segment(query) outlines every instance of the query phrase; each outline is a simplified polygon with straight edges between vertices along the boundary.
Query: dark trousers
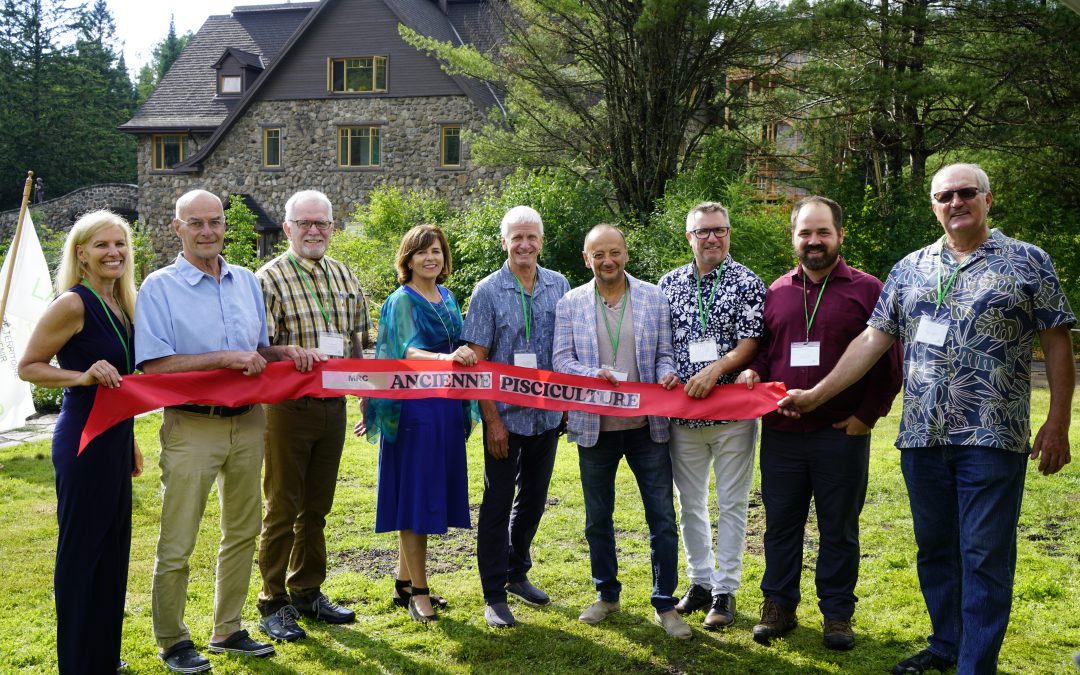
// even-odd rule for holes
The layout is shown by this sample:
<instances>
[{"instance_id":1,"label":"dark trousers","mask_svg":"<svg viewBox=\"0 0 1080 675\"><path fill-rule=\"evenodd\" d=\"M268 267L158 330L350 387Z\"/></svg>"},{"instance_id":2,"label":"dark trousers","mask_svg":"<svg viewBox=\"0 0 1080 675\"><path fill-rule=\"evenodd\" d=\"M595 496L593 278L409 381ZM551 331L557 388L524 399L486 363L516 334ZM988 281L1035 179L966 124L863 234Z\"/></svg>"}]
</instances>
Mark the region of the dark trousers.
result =
<instances>
[{"instance_id":1,"label":"dark trousers","mask_svg":"<svg viewBox=\"0 0 1080 675\"><path fill-rule=\"evenodd\" d=\"M673 609L676 603L675 592L678 573L678 532L675 518L672 471L668 444L652 441L649 425L640 428L622 431L599 432L597 443L591 447L579 446L579 467L586 512L585 536L589 546L592 575L600 599L609 602L619 601L622 586L619 580L614 523L616 473L624 456L639 486L648 528L653 582L651 604L660 614Z\"/></svg>"},{"instance_id":2,"label":"dark trousers","mask_svg":"<svg viewBox=\"0 0 1080 675\"><path fill-rule=\"evenodd\" d=\"M1029 455L990 447L949 445L901 450L901 466L908 492L918 553L917 566L920 584L934 632L928 639L930 651L957 662L956 675L974 675L996 672L998 656L1010 617L1016 558L1016 534Z\"/></svg>"},{"instance_id":3,"label":"dark trousers","mask_svg":"<svg viewBox=\"0 0 1080 675\"><path fill-rule=\"evenodd\" d=\"M57 651L59 672L85 674L115 673L119 661L126 594L131 535L131 421L126 423L128 441L115 446L91 445L79 457L54 457L56 476L58 540L54 581L57 622ZM69 446L64 454L74 455L75 449Z\"/></svg>"},{"instance_id":4,"label":"dark trousers","mask_svg":"<svg viewBox=\"0 0 1080 675\"><path fill-rule=\"evenodd\" d=\"M859 534L859 517L864 504L868 477L870 435L852 436L830 427L811 433L788 433L763 428L760 459L762 496L766 517L766 531L764 536L765 570L760 586L763 593L787 611L794 611L800 601L800 577L803 560L804 539L810 501L814 501L820 538L815 578L820 611L825 618L849 620L853 614L857 598L854 593L858 575L860 555Z\"/></svg>"},{"instance_id":5,"label":"dark trousers","mask_svg":"<svg viewBox=\"0 0 1080 675\"><path fill-rule=\"evenodd\" d=\"M257 603L262 616L271 614L290 602L289 593L302 600L314 600L320 593L327 571L327 557L324 531L327 515L332 507L347 421L344 398L305 398L268 405L265 440L265 463L263 484L265 511L259 545L258 558L263 584Z\"/></svg>"},{"instance_id":6,"label":"dark trousers","mask_svg":"<svg viewBox=\"0 0 1080 675\"><path fill-rule=\"evenodd\" d=\"M553 429L535 436L509 434L507 459L495 459L485 451L484 496L480 507L477 529L477 559L485 602L489 604L506 601L505 583L525 580L532 565L530 547L545 509L549 484L555 462L558 439L557 430ZM484 438L486 448L487 430L485 425Z\"/></svg>"}]
</instances>

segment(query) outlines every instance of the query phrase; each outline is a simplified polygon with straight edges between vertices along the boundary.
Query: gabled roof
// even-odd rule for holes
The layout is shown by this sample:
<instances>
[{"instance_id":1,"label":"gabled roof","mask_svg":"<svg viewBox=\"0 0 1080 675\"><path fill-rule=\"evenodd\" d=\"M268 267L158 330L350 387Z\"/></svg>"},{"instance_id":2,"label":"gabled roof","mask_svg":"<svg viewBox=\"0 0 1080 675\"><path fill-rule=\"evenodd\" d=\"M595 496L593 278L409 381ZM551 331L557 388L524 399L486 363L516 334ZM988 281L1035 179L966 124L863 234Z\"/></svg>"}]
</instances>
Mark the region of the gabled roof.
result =
<instances>
[{"instance_id":1,"label":"gabled roof","mask_svg":"<svg viewBox=\"0 0 1080 675\"><path fill-rule=\"evenodd\" d=\"M224 61L230 56L240 63L244 67L262 70L264 67L261 57L257 54L249 52L230 46L225 49L221 56L210 68L219 69Z\"/></svg>"},{"instance_id":2,"label":"gabled roof","mask_svg":"<svg viewBox=\"0 0 1080 675\"><path fill-rule=\"evenodd\" d=\"M146 133L163 130L193 130L214 131L210 138L199 150L172 168L176 172L197 172L234 124L258 98L260 89L274 77L274 72L322 13L337 0L279 5L259 5L233 8L232 16L213 16L208 19L154 93L133 118L118 129L131 133ZM457 45L465 43L461 30L487 40L487 34L477 27L495 25L482 20L486 0L450 0L447 14L442 13L437 0L381 0L402 23L422 34ZM266 68L239 100L216 97L216 81L202 70L200 80L195 72L211 65L210 57L227 45L262 55ZM494 91L484 83L460 76L451 76L463 92L482 110L502 105ZM288 23L278 17L298 21L286 40L270 44L270 36L282 37ZM462 20L461 29L453 23L452 15ZM195 119L199 124L182 124Z\"/></svg>"},{"instance_id":3,"label":"gabled roof","mask_svg":"<svg viewBox=\"0 0 1080 675\"><path fill-rule=\"evenodd\" d=\"M192 39L149 98L130 120L118 128L122 131L144 133L159 131L213 131L225 120L235 103L217 98L217 82L211 69L227 46L260 56L264 64L272 65L286 42L318 2L297 2L283 5L262 5L262 11L252 11L252 7L234 9L232 15L210 16Z\"/></svg>"}]
</instances>

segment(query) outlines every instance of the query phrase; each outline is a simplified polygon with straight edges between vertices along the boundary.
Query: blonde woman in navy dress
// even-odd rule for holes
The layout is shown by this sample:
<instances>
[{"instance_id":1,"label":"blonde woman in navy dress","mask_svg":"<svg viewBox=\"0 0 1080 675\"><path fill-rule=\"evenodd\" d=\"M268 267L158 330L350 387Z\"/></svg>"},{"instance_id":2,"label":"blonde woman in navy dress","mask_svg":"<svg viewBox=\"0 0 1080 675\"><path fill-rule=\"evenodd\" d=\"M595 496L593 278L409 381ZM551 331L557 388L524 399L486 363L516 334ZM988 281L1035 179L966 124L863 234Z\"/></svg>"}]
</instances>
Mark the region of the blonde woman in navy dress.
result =
<instances>
[{"instance_id":1,"label":"blonde woman in navy dress","mask_svg":"<svg viewBox=\"0 0 1080 675\"><path fill-rule=\"evenodd\" d=\"M366 416L354 429L358 435L368 430L369 436L381 435L376 510L376 532L398 531L400 551L395 601L406 597L411 618L425 623L437 619L434 607L443 604L429 593L426 569L427 535L445 533L449 527L470 528L465 442L479 412L475 402L438 398L398 401L368 398ZM435 225L418 225L404 235L395 261L401 286L388 297L381 309L375 357L391 359L448 360L466 366L476 365L477 356L460 338L463 323L460 310L452 293L440 284L449 276L453 265L445 234Z\"/></svg>"},{"instance_id":2,"label":"blonde woman in navy dress","mask_svg":"<svg viewBox=\"0 0 1080 675\"><path fill-rule=\"evenodd\" d=\"M142 473L142 457L134 440L132 418L119 423L94 439L80 455L76 449L99 385L114 388L133 370L133 324L135 293L130 228L122 217L107 211L94 211L79 218L68 235L56 281L59 297L50 305L35 328L19 367L19 377L39 386L64 387L63 402L53 436L52 451L57 495L58 543L54 577L57 630L58 669L62 673L96 674L116 672L119 664L131 534L131 478ZM55 355L60 367L49 364Z\"/></svg>"}]
</instances>

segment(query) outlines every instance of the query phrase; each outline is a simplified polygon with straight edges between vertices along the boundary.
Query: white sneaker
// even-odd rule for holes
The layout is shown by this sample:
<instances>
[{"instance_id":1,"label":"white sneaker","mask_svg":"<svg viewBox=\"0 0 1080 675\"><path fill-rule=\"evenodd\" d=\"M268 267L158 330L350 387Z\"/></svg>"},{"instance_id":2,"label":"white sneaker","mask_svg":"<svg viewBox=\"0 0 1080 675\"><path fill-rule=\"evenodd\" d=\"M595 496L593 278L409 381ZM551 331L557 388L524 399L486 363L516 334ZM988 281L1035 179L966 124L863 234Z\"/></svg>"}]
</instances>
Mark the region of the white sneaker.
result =
<instances>
[{"instance_id":1,"label":"white sneaker","mask_svg":"<svg viewBox=\"0 0 1080 675\"><path fill-rule=\"evenodd\" d=\"M579 621L588 624L596 624L602 621L610 615L620 611L620 604L618 601L612 602L608 602L601 600L597 600L583 611L579 617Z\"/></svg>"},{"instance_id":2,"label":"white sneaker","mask_svg":"<svg viewBox=\"0 0 1080 675\"><path fill-rule=\"evenodd\" d=\"M654 612L654 621L663 627L666 633L671 637L678 639L690 639L692 636L692 632L689 626L677 612L673 609L663 613Z\"/></svg>"}]
</instances>

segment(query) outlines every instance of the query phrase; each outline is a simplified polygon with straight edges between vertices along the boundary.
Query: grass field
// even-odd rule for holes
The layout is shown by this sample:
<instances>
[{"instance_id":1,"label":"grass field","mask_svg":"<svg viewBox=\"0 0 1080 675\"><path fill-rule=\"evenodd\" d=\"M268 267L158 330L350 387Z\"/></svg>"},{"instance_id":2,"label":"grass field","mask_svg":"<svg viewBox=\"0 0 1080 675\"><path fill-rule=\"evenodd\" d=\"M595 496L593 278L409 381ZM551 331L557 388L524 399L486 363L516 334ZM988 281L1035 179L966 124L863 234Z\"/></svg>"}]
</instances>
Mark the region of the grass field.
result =
<instances>
[{"instance_id":1,"label":"grass field","mask_svg":"<svg viewBox=\"0 0 1080 675\"><path fill-rule=\"evenodd\" d=\"M625 463L619 472L617 522L623 612L594 627L577 622L579 611L594 599L583 532L584 512L574 445L561 445L547 511L536 539L532 580L552 594L554 604L541 610L510 602L520 624L513 630L495 632L484 623L472 530L455 531L431 541L431 586L452 603L435 626L418 625L390 601L396 552L395 536L373 534L377 449L354 438L346 446L334 510L329 520L330 575L324 589L332 598L357 610L358 622L348 627L306 623L309 640L280 646L276 657L260 661L211 656L216 673L365 673L372 672L601 673L880 673L925 644L929 623L916 580L914 542L897 452L892 446L897 424L897 408L875 431L867 505L862 516L863 557L854 624L859 642L852 652L838 653L823 648L812 573L817 540L809 526L798 630L767 648L756 644L749 636L761 603L763 513L755 479L742 588L737 595L738 617L733 628L715 634L699 629L701 614L694 615L694 638L688 642L669 640L652 620L647 534L637 488ZM1072 654L1080 644L1080 461L1047 478L1030 467L1019 533L1019 561L1012 618L999 667L1005 673L1070 673ZM0 672L55 671L54 616L51 579L56 534L53 474L47 441L0 449ZM152 638L150 588L160 505L157 431L159 414L140 418L135 428L146 457L146 474L135 481L133 544L123 651L132 673L163 673ZM218 538L216 493L212 495L192 564L187 618L197 645L204 647L212 626L213 566ZM476 433L469 445L471 498L474 525L482 490L482 449ZM245 612L246 626L258 637L255 601L259 584L256 566ZM1048 398L1045 389L1035 391L1035 420L1044 419ZM1080 432L1074 423L1071 445L1080 454ZM680 595L687 579L680 575Z\"/></svg>"}]
</instances>

